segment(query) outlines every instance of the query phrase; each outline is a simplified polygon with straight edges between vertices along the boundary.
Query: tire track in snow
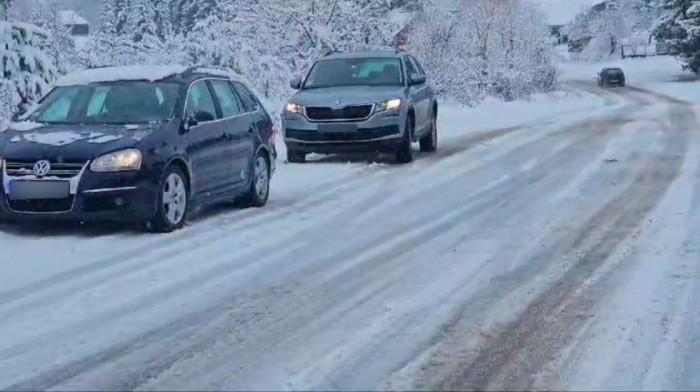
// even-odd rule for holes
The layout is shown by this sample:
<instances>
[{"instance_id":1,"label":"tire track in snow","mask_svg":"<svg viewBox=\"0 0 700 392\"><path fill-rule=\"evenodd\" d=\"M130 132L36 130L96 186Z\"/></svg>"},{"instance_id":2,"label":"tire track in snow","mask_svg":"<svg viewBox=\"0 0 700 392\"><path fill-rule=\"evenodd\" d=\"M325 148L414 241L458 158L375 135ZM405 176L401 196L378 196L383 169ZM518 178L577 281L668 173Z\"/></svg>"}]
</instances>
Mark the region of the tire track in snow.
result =
<instances>
[{"instance_id":1,"label":"tire track in snow","mask_svg":"<svg viewBox=\"0 0 700 392\"><path fill-rule=\"evenodd\" d=\"M481 348L479 354L438 385L440 389L478 390L487 389L528 389L532 386L533 378L567 343L585 321L580 316L584 310L591 311L602 297L602 292L585 291L581 296L572 296L592 274L605 263L621 242L634 233L645 217L658 203L678 174L686 152L689 124L694 123L694 117L685 108L672 110L671 117L677 125L663 134L664 148L661 152L646 158L643 166L639 168L634 181L625 192L608 203L571 235L565 236L546 253L531 261L540 264L551 260L557 254L570 249L584 249L584 254L573 267L568 269L556 283L528 306L519 319L504 328L493 341ZM520 275L511 277L517 281L524 279Z\"/></svg>"},{"instance_id":2,"label":"tire track in snow","mask_svg":"<svg viewBox=\"0 0 700 392\"><path fill-rule=\"evenodd\" d=\"M373 258L370 265L382 265L392 260L396 260L405 252L409 252L422 244L418 239L429 239L438 236L450 227L459 224L466 217L482 216L492 209L499 207L493 203L492 198L511 197L518 193L520 188L524 186L531 188L548 174L552 174L551 167L563 165L570 161L572 151L568 149L562 149L553 157L549 160L545 160L530 169L533 174L517 182L516 186L503 187L499 196L493 192L476 194L472 197L476 200L470 202L468 198L464 203L470 208L449 221L449 226L439 226L430 230L428 235L420 225L416 235L403 242L398 243L386 254ZM141 300L140 304L150 305L157 299L179 291L185 287L196 287L205 281L193 281L180 284L174 288L170 288L166 294L160 293ZM69 375L79 373L76 369L91 364L95 365L99 363L96 357L91 357L89 361L84 361L65 368L57 373ZM351 247L343 253L333 255L327 260L318 262L314 266L321 266L336 259L344 259L358 254L358 249ZM126 355L131 352L124 351L121 344L114 348L106 351L113 354L97 356L107 361L115 360L115 352ZM368 247L368 251L391 241L395 234L392 232L383 237L378 238ZM0 352L0 357L25 353L31 347L23 346L16 346L12 350ZM36 348L51 341L65 337L65 335L50 335L38 342L33 342ZM208 274L206 279L217 277L229 272L226 268L218 268ZM102 315L94 321L96 322L118 318L117 312L109 315ZM353 280L354 284L360 286L352 286L347 293L348 294L360 288L363 281ZM90 326L97 329L98 325L88 320L80 323L83 327ZM55 374L44 377L45 380L57 380ZM38 384L28 384L35 385L39 389L44 389L45 385L37 380ZM562 181L567 176L559 174L555 183ZM576 136L585 137L592 137L586 131ZM406 229L417 226L415 221L406 225ZM342 281L346 279L325 279L329 282ZM137 339L141 345L148 344L142 339ZM544 185L537 192L542 191L548 187ZM343 275L352 275L351 271L346 271ZM155 331L147 336L158 336ZM65 330L70 331L75 329L77 327L70 327ZM323 289L318 288L315 290L323 291L331 287ZM158 365L156 369L161 369L162 365ZM135 311L133 307L128 311ZM267 253L262 251L261 256ZM176 357L181 356L179 352Z\"/></svg>"}]
</instances>

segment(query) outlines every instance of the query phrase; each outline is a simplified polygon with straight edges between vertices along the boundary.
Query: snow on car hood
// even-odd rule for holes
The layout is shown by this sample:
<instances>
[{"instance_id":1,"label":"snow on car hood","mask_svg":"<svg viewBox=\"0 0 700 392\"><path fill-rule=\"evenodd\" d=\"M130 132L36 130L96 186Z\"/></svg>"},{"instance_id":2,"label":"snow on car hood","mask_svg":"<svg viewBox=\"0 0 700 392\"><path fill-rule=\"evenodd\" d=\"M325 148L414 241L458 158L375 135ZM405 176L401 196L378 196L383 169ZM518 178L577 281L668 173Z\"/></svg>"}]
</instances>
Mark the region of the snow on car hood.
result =
<instances>
[{"instance_id":1,"label":"snow on car hood","mask_svg":"<svg viewBox=\"0 0 700 392\"><path fill-rule=\"evenodd\" d=\"M337 105L338 101L345 105L373 103L404 97L405 87L401 86L345 86L343 87L335 87L303 90L294 95L290 101L305 106L324 106Z\"/></svg>"},{"instance_id":2,"label":"snow on car hood","mask_svg":"<svg viewBox=\"0 0 700 392\"><path fill-rule=\"evenodd\" d=\"M45 124L40 127L29 130L18 130L11 127L4 132L0 134L0 155L8 158L13 157L19 159L48 159L52 157L60 157L64 159L89 160L102 153L124 148L133 148L144 138L154 132L154 126L148 125L126 127L122 125L91 125Z\"/></svg>"}]
</instances>

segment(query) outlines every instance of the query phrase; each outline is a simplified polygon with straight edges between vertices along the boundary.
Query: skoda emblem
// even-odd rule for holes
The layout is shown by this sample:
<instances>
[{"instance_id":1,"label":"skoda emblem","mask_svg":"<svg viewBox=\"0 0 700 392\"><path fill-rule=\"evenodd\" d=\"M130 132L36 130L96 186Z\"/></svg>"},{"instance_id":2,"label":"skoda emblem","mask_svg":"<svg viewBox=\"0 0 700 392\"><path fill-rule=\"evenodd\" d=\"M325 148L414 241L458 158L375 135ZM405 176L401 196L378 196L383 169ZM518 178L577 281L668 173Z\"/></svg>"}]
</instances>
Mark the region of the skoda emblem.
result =
<instances>
[{"instance_id":1,"label":"skoda emblem","mask_svg":"<svg viewBox=\"0 0 700 392\"><path fill-rule=\"evenodd\" d=\"M332 103L332 106L335 108L339 108L343 106L342 101L340 99L336 100L336 101Z\"/></svg>"},{"instance_id":2,"label":"skoda emblem","mask_svg":"<svg viewBox=\"0 0 700 392\"><path fill-rule=\"evenodd\" d=\"M42 177L49 173L51 169L51 165L49 161L45 160L40 160L34 164L33 169L34 174L38 177Z\"/></svg>"}]
</instances>

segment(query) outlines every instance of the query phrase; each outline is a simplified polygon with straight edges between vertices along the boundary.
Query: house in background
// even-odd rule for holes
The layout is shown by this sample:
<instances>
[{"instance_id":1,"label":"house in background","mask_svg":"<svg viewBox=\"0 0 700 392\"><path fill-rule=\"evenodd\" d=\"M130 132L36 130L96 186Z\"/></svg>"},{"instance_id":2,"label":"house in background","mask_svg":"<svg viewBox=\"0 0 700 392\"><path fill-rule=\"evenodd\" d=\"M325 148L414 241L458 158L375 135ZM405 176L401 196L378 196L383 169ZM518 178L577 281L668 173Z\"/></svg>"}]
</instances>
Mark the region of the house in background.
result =
<instances>
[{"instance_id":1,"label":"house in background","mask_svg":"<svg viewBox=\"0 0 700 392\"><path fill-rule=\"evenodd\" d=\"M564 27L565 29L565 25L551 25L549 26L551 34L555 41L555 45L560 45L567 44L568 42L568 36L565 32Z\"/></svg>"},{"instance_id":2,"label":"house in background","mask_svg":"<svg viewBox=\"0 0 700 392\"><path fill-rule=\"evenodd\" d=\"M80 50L87 42L90 32L89 22L75 11L71 10L64 10L60 12L61 23L69 30L75 44L76 49Z\"/></svg>"}]
</instances>

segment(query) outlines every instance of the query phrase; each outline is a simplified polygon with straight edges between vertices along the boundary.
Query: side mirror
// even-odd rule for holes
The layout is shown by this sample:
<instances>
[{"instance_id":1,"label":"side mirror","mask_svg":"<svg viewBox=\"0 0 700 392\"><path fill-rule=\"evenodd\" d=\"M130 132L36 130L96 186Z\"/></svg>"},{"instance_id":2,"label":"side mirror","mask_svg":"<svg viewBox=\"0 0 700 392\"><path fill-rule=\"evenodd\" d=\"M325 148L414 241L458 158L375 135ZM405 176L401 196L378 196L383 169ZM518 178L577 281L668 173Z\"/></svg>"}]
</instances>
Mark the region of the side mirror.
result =
<instances>
[{"instance_id":1,"label":"side mirror","mask_svg":"<svg viewBox=\"0 0 700 392\"><path fill-rule=\"evenodd\" d=\"M416 85L420 85L425 83L427 79L425 75L414 74L410 76L409 77L409 85L413 86Z\"/></svg>"},{"instance_id":2,"label":"side mirror","mask_svg":"<svg viewBox=\"0 0 700 392\"><path fill-rule=\"evenodd\" d=\"M215 120L215 116L211 113L207 112L208 111L195 110L189 117L187 120L187 126L191 127L195 126L201 123L213 121Z\"/></svg>"},{"instance_id":3,"label":"side mirror","mask_svg":"<svg viewBox=\"0 0 700 392\"><path fill-rule=\"evenodd\" d=\"M293 89L297 90L301 89L302 80L301 77L297 76L290 81L290 87Z\"/></svg>"}]
</instances>

